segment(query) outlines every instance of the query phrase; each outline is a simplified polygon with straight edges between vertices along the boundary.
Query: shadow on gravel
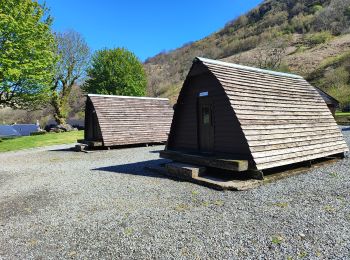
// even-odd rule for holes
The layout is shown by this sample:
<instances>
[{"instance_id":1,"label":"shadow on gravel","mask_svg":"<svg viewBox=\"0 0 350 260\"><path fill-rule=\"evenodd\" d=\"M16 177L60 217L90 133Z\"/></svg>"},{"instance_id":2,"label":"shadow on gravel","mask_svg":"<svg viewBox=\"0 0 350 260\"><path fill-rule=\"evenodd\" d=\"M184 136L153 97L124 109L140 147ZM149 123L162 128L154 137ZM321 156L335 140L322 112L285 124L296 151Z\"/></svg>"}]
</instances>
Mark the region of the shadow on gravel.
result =
<instances>
[{"instance_id":1,"label":"shadow on gravel","mask_svg":"<svg viewBox=\"0 0 350 260\"><path fill-rule=\"evenodd\" d=\"M125 164L117 165L113 166L103 167L92 169L94 171L103 171L116 173L127 174L142 176L152 177L157 178L161 178L168 179L168 177L160 174L155 173L145 169L145 167L154 167L163 165L169 162L169 160L163 159L155 159L157 160L152 160L134 163Z\"/></svg>"},{"instance_id":2,"label":"shadow on gravel","mask_svg":"<svg viewBox=\"0 0 350 260\"><path fill-rule=\"evenodd\" d=\"M39 190L34 193L25 195L19 195L12 197L6 198L0 201L0 222L8 221L9 218L14 217L20 216L21 217L25 217L29 215L32 215L47 207L51 205L55 200L51 199L52 193L46 190Z\"/></svg>"},{"instance_id":3,"label":"shadow on gravel","mask_svg":"<svg viewBox=\"0 0 350 260\"><path fill-rule=\"evenodd\" d=\"M75 147L71 147L69 148L64 148L58 149L54 149L48 150L51 152L75 152L76 154L76 152L73 148Z\"/></svg>"},{"instance_id":4,"label":"shadow on gravel","mask_svg":"<svg viewBox=\"0 0 350 260\"><path fill-rule=\"evenodd\" d=\"M133 148L138 148L147 147L143 144L135 144L137 145L133 145L115 146L109 147L111 151L112 150L125 150ZM77 152L74 146L66 148L51 149L48 151L61 152ZM107 147L95 147L97 148L87 149L88 152L109 151ZM149 151L149 153L159 153L164 150L162 149L160 150ZM163 144L152 144L154 145L150 145L149 147L160 146Z\"/></svg>"},{"instance_id":5,"label":"shadow on gravel","mask_svg":"<svg viewBox=\"0 0 350 260\"><path fill-rule=\"evenodd\" d=\"M162 151L164 150L155 150L153 151L149 151L149 153L157 153L158 154Z\"/></svg>"}]
</instances>

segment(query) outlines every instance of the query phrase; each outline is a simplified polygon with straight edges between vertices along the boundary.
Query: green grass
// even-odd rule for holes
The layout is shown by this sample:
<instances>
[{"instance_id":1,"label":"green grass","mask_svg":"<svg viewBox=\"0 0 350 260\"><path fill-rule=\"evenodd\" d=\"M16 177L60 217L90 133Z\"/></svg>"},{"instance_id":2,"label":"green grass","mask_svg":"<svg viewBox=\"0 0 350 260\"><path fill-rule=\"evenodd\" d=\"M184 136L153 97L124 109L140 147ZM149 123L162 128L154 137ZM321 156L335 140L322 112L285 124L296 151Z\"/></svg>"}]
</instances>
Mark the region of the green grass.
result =
<instances>
[{"instance_id":1,"label":"green grass","mask_svg":"<svg viewBox=\"0 0 350 260\"><path fill-rule=\"evenodd\" d=\"M336 112L335 115L338 116L350 116L350 112Z\"/></svg>"},{"instance_id":2,"label":"green grass","mask_svg":"<svg viewBox=\"0 0 350 260\"><path fill-rule=\"evenodd\" d=\"M11 139L3 139L0 143L0 152L12 151L25 149L45 146L74 143L79 139L83 139L84 131L71 131L73 132L53 133L49 133L45 135L29 136L20 137Z\"/></svg>"},{"instance_id":3,"label":"green grass","mask_svg":"<svg viewBox=\"0 0 350 260\"><path fill-rule=\"evenodd\" d=\"M333 66L338 65L344 62L348 59L350 58L350 51L346 51L341 54L334 57L334 56L327 58L322 62L320 68L322 68L324 69L330 66Z\"/></svg>"},{"instance_id":4,"label":"green grass","mask_svg":"<svg viewBox=\"0 0 350 260\"><path fill-rule=\"evenodd\" d=\"M350 125L350 112L336 112L335 116L336 122L340 125Z\"/></svg>"}]
</instances>

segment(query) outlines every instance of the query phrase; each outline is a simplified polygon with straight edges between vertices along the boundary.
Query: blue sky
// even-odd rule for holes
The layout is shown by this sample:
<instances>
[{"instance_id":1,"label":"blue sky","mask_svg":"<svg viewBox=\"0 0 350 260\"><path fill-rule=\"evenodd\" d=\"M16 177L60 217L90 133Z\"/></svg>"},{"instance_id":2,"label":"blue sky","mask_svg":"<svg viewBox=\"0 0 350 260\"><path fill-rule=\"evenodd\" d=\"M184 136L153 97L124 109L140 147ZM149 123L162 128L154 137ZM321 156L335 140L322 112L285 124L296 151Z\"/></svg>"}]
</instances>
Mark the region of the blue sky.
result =
<instances>
[{"instance_id":1,"label":"blue sky","mask_svg":"<svg viewBox=\"0 0 350 260\"><path fill-rule=\"evenodd\" d=\"M215 1L205 0L186 0L169 1L151 0L147 1L135 0L124 1L100 0L46 0L46 4L50 9L54 19L53 30L58 31L64 31L70 29L80 32L84 37L93 51L103 48L124 47L132 51L142 60L152 56L162 51L174 49L188 42L198 40L220 29L229 21L259 4L262 0L219 0Z\"/></svg>"}]
</instances>

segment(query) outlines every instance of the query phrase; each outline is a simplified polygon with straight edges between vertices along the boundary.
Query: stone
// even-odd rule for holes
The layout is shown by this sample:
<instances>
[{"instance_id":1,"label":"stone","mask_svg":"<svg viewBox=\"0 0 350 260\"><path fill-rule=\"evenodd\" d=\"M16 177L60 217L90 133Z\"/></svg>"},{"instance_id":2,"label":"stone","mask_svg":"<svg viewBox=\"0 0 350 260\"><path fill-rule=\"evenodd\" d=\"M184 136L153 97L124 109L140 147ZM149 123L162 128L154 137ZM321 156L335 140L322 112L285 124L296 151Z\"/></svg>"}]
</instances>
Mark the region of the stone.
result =
<instances>
[{"instance_id":1,"label":"stone","mask_svg":"<svg viewBox=\"0 0 350 260\"><path fill-rule=\"evenodd\" d=\"M71 125L67 124L60 124L59 126L58 124L56 128L60 129L66 132L72 131L73 129L73 127Z\"/></svg>"}]
</instances>

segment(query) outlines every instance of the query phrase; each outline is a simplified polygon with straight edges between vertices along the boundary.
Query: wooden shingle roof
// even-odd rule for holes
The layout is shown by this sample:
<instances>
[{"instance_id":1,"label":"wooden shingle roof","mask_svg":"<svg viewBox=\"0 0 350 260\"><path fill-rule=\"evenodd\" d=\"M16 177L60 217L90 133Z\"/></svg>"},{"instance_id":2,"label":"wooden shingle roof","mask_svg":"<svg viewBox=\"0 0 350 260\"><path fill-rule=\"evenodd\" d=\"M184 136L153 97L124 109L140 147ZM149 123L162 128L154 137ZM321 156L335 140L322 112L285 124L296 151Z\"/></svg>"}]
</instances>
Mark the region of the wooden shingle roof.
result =
<instances>
[{"instance_id":1,"label":"wooden shingle roof","mask_svg":"<svg viewBox=\"0 0 350 260\"><path fill-rule=\"evenodd\" d=\"M101 95L89 94L88 97L91 101L95 110L101 132L104 145L109 146L134 144L149 143L163 142L167 140L167 134L169 131L172 119L173 112L168 99L162 98L132 97L123 96Z\"/></svg>"},{"instance_id":2,"label":"wooden shingle roof","mask_svg":"<svg viewBox=\"0 0 350 260\"><path fill-rule=\"evenodd\" d=\"M222 86L238 119L247 142L257 169L261 170L328 156L348 151L348 147L334 119L325 102L317 90L301 77L296 75L263 70L229 63L201 58L196 58L196 62L201 62L215 76Z\"/></svg>"}]
</instances>

